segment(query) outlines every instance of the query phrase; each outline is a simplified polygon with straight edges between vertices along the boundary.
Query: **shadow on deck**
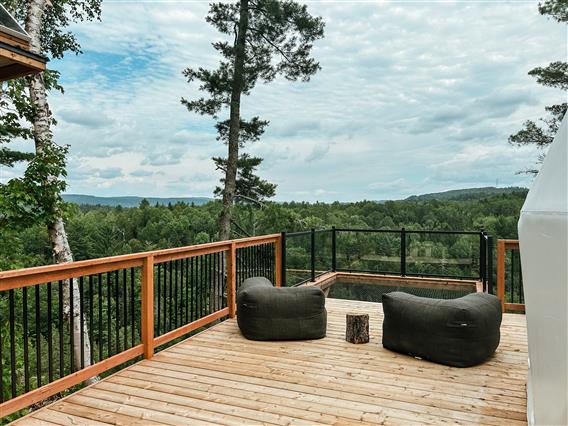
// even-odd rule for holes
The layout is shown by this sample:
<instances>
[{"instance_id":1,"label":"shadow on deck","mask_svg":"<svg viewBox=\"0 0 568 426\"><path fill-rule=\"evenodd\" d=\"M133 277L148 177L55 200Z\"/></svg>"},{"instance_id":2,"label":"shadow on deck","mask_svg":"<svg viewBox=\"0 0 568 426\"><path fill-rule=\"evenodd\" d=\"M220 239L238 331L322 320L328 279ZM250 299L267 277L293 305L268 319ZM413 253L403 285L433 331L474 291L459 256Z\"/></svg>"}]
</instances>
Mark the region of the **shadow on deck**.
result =
<instances>
[{"instance_id":1,"label":"shadow on deck","mask_svg":"<svg viewBox=\"0 0 568 426\"><path fill-rule=\"evenodd\" d=\"M381 346L382 304L374 303L327 299L328 321L327 337L321 340L301 342L255 342L244 339L240 334L235 320L228 320L159 353L150 360L141 361L97 383L18 420L14 424L168 424L172 425L199 424L251 425L256 424L434 424L526 424L526 403L527 343L525 315L505 314L503 319L501 343L494 357L483 365L464 369L443 366L388 351ZM370 314L371 343L356 346L344 341L345 313L362 312Z\"/></svg>"}]
</instances>

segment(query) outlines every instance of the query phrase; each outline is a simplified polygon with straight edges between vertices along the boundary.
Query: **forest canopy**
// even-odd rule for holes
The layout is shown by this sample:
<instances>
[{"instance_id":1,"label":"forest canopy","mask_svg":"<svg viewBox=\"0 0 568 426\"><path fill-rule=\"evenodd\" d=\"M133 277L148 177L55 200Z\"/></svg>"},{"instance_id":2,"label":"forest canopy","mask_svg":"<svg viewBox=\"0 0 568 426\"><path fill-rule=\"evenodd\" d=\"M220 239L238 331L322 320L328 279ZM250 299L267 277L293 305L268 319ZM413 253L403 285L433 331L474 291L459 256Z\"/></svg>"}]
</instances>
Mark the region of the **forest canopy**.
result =
<instances>
[{"instance_id":1,"label":"forest canopy","mask_svg":"<svg viewBox=\"0 0 568 426\"><path fill-rule=\"evenodd\" d=\"M365 201L353 203L312 203L294 202L282 203L268 202L262 208L250 206L237 206L233 238L285 231L298 231L311 229L328 228L332 226L362 228L452 230L483 230L497 238L516 238L518 216L526 195L526 190L511 193L466 200L389 201L385 202ZM164 206L143 202L136 208L85 206L70 204L67 210L67 223L71 246L77 260L86 259L209 242L215 240L218 230L217 218L222 207L218 200L199 206L181 203ZM46 231L43 226L34 226L21 231L6 232L0 244L0 270L20 268L52 263L51 251Z\"/></svg>"}]
</instances>

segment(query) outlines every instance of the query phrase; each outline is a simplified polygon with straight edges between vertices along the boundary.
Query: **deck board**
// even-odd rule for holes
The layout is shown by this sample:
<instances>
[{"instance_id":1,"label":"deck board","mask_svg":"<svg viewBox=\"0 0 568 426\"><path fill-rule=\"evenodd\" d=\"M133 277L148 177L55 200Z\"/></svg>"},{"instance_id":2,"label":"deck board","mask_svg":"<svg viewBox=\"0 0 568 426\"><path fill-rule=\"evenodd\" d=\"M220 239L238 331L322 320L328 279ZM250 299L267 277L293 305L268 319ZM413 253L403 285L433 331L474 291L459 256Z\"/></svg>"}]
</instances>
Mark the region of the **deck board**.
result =
<instances>
[{"instance_id":1,"label":"deck board","mask_svg":"<svg viewBox=\"0 0 568 426\"><path fill-rule=\"evenodd\" d=\"M328 319L327 337L320 340L300 342L255 342L244 339L240 334L235 320L228 320L155 355L151 360L144 360L64 399L39 410L16 422L20 424L166 424L170 425L193 424L253 425L258 424L286 425L409 424L476 424L503 425L526 424L526 405L527 341L524 315L504 314L501 343L494 357L483 365L464 369L443 366L389 351L381 347L382 305L377 303L327 299ZM370 313L371 342L364 345L354 345L344 341L345 314L353 312Z\"/></svg>"}]
</instances>

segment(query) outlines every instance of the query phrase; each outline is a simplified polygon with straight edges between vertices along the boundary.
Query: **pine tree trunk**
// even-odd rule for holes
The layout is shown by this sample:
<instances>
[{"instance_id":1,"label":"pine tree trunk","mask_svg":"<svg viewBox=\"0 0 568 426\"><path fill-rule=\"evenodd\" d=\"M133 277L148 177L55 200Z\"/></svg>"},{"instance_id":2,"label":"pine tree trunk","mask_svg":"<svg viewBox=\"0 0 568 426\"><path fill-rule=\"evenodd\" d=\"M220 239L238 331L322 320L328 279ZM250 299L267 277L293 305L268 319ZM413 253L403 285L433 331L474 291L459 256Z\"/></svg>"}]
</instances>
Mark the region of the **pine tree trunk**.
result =
<instances>
[{"instance_id":1,"label":"pine tree trunk","mask_svg":"<svg viewBox=\"0 0 568 426\"><path fill-rule=\"evenodd\" d=\"M52 119L47 97L43 74L39 73L29 78L29 89L31 101L35 110L33 125L33 130L36 154L40 154L46 150L52 142L52 135L50 127ZM65 321L70 321L71 307L73 305L73 335L75 344L73 348L74 356L75 370L81 370L81 345L80 298L78 285L74 279L64 281L63 291L64 307L63 306ZM62 263L73 261L73 257L69 244L63 221L59 212L53 212L55 218L48 225L48 232L55 262ZM41 54L41 40L40 36L43 20L44 11L49 5L48 0L33 0L29 3L26 20L26 30L30 37L30 50L37 54ZM90 343L87 320L84 315L83 328L83 354L84 366L89 366L92 362L90 355ZM71 301L71 286L73 286L73 298ZM97 380L97 378L91 378L87 383Z\"/></svg>"},{"instance_id":2,"label":"pine tree trunk","mask_svg":"<svg viewBox=\"0 0 568 426\"><path fill-rule=\"evenodd\" d=\"M243 78L245 55L246 34L248 29L248 19L249 9L248 0L241 0L239 21L235 46L235 59L233 71L233 83L231 96L228 150L228 155L224 189L223 194L223 209L220 217L219 226L219 240L226 240L230 238L232 214L233 214L233 206L236 189L237 167L239 144L240 116L240 103L243 86Z\"/></svg>"}]
</instances>

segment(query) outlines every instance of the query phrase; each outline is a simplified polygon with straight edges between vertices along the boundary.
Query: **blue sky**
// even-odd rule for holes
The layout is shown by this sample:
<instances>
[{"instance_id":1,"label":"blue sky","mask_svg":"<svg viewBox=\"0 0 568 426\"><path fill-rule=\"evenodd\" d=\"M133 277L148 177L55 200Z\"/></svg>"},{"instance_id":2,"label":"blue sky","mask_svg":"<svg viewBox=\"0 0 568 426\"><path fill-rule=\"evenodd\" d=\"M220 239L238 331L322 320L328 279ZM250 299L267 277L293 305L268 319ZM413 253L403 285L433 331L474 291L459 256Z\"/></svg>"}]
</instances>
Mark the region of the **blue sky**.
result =
<instances>
[{"instance_id":1,"label":"blue sky","mask_svg":"<svg viewBox=\"0 0 568 426\"><path fill-rule=\"evenodd\" d=\"M323 68L309 83L279 81L259 85L252 95L243 99L243 116L258 115L271 123L263 139L246 150L266 158L259 174L278 185L276 200L353 201L364 199L397 199L413 194L477 186L531 185L531 178L514 173L533 164L536 154L532 148L510 148L506 138L526 120L541 117L544 106L563 100L560 91L541 87L526 73L530 68L566 58L566 27L538 15L536 2L463 1L443 2L394 1L390 2L345 1L309 1L309 11L325 18L327 35L312 51ZM186 66L214 66L218 59L210 43L220 37L204 20L209 4L199 1L104 1L102 22L75 26L85 54L51 64L62 73L66 94L51 96L52 111L59 122L55 132L57 142L70 145L68 192L106 196L119 195L162 196L210 196L220 177L209 157L224 154L226 148L216 141L212 120L186 112L179 98L197 96L195 88L186 83L181 73Z\"/></svg>"}]
</instances>

